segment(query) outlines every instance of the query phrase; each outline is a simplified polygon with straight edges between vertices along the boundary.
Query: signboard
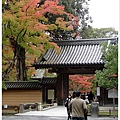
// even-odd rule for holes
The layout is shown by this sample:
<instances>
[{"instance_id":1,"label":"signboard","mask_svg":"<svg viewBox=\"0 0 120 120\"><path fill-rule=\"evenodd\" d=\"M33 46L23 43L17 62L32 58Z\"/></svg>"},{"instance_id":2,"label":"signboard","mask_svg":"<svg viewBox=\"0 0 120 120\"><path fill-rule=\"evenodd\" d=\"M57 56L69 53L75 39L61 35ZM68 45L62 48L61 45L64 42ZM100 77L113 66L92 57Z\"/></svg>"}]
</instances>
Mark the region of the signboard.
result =
<instances>
[{"instance_id":1,"label":"signboard","mask_svg":"<svg viewBox=\"0 0 120 120\"><path fill-rule=\"evenodd\" d=\"M48 92L48 99L54 99L54 89L49 89Z\"/></svg>"},{"instance_id":2,"label":"signboard","mask_svg":"<svg viewBox=\"0 0 120 120\"><path fill-rule=\"evenodd\" d=\"M118 98L118 90L116 89L112 89L108 90L108 98Z\"/></svg>"},{"instance_id":3,"label":"signboard","mask_svg":"<svg viewBox=\"0 0 120 120\"><path fill-rule=\"evenodd\" d=\"M97 96L100 96L100 87L97 87Z\"/></svg>"}]
</instances>

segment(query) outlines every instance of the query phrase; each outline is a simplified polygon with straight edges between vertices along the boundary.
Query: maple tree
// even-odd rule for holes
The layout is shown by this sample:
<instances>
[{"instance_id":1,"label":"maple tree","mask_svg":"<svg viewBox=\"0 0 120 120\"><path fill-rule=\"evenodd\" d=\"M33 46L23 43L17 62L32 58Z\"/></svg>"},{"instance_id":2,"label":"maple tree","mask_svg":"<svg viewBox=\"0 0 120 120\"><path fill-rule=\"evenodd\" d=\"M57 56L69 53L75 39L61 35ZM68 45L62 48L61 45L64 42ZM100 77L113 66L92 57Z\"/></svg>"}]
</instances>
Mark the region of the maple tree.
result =
<instances>
[{"instance_id":1,"label":"maple tree","mask_svg":"<svg viewBox=\"0 0 120 120\"><path fill-rule=\"evenodd\" d=\"M3 6L2 11L3 9L2 18L2 40L3 48L2 46L3 56L3 72L2 76L3 80L7 80L9 75L13 71L17 71L13 73L16 74L17 80L27 80L26 71L29 68L26 66L30 66L31 62L35 60L41 54L45 53L45 51L51 47L54 47L59 53L59 48L56 43L50 42L50 39L56 38L61 38L64 33L62 34L58 34L61 33L58 31L72 31L73 29L73 25L78 25L79 19L73 15L68 13L64 11L64 6L60 6L58 0L28 0L22 0L18 1L14 0L8 0L3 2ZM61 16L65 16L69 19L67 21ZM10 47L9 49L5 49L7 45L7 48ZM54 18L56 19L51 19ZM73 23L74 20L74 24Z\"/></svg>"},{"instance_id":2,"label":"maple tree","mask_svg":"<svg viewBox=\"0 0 120 120\"><path fill-rule=\"evenodd\" d=\"M89 76L81 75L70 75L69 78L70 79L69 90L75 91L79 91L80 89L80 92L85 93L91 92L90 91L92 87L92 81L94 80L94 76L93 75Z\"/></svg>"}]
</instances>

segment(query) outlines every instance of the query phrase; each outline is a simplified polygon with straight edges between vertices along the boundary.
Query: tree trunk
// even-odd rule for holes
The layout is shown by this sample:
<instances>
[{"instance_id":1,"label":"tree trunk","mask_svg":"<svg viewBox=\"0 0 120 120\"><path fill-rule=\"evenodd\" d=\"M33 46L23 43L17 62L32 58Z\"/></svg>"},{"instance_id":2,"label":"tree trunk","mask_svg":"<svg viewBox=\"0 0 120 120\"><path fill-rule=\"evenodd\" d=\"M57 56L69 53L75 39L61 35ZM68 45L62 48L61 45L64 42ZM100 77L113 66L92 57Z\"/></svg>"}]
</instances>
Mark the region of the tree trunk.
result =
<instances>
[{"instance_id":1,"label":"tree trunk","mask_svg":"<svg viewBox=\"0 0 120 120\"><path fill-rule=\"evenodd\" d=\"M25 49L19 45L17 47L17 61L16 65L17 75L16 74L17 81L26 81L27 79L26 71L25 60Z\"/></svg>"}]
</instances>

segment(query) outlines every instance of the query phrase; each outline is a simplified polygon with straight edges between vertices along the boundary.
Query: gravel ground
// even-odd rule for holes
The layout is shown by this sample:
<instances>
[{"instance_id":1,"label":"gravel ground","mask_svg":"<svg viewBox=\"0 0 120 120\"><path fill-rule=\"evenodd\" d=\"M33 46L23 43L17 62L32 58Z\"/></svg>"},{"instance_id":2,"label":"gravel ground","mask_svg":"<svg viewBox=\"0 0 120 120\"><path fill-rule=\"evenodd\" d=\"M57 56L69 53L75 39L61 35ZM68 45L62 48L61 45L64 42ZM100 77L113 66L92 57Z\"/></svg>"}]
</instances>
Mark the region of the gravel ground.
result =
<instances>
[{"instance_id":1,"label":"gravel ground","mask_svg":"<svg viewBox=\"0 0 120 120\"><path fill-rule=\"evenodd\" d=\"M43 111L31 111L24 113L19 113L14 115L8 116L4 116L6 115L1 116L2 118L2 120L67 120L67 111L65 107L63 106L59 106L57 107ZM88 120L118 120L118 118L102 117L95 118L91 118L91 116L88 116ZM105 110L105 107L104 108Z\"/></svg>"},{"instance_id":2,"label":"gravel ground","mask_svg":"<svg viewBox=\"0 0 120 120\"><path fill-rule=\"evenodd\" d=\"M58 116L59 117L55 116L51 117L53 116L2 116L2 120L67 120L67 117L64 117ZM118 120L118 118L112 118L106 117L92 118L89 116L88 115L88 120Z\"/></svg>"},{"instance_id":3,"label":"gravel ground","mask_svg":"<svg viewBox=\"0 0 120 120\"><path fill-rule=\"evenodd\" d=\"M67 120L67 118L65 117L54 117L56 116L53 117L48 116L50 117L47 116L2 116L2 120Z\"/></svg>"}]
</instances>

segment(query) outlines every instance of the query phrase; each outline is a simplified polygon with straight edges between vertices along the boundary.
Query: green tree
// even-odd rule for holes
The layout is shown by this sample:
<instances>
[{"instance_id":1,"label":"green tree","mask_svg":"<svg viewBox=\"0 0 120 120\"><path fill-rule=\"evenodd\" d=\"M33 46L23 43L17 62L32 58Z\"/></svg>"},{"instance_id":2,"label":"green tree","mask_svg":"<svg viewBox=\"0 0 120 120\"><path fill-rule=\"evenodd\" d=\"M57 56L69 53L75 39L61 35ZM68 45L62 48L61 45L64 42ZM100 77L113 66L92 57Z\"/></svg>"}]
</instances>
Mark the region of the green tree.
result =
<instances>
[{"instance_id":1,"label":"green tree","mask_svg":"<svg viewBox=\"0 0 120 120\"><path fill-rule=\"evenodd\" d=\"M84 28L88 28L89 27L88 23L92 23L92 18L89 14L89 1L91 0L59 0L59 4L61 4L65 6L65 11L72 14L76 16L80 19L79 24L76 26L74 26L74 31L76 32L77 29L78 31L79 34L79 30L83 32L84 34L84 31L85 33ZM81 33L80 36L82 37Z\"/></svg>"},{"instance_id":2,"label":"green tree","mask_svg":"<svg viewBox=\"0 0 120 120\"><path fill-rule=\"evenodd\" d=\"M81 31L80 29L80 34L83 39L92 38L110 38L118 36L118 31L114 30L116 29L109 27L111 28L93 28L90 26L86 27L84 27Z\"/></svg>"},{"instance_id":3,"label":"green tree","mask_svg":"<svg viewBox=\"0 0 120 120\"><path fill-rule=\"evenodd\" d=\"M94 73L97 73L95 74L95 78L98 83L98 85L103 87L106 88L118 88L118 46L117 44L111 45L113 44L108 44L107 42L102 45L103 56L102 58L105 64L104 63L104 67L103 70L98 70Z\"/></svg>"},{"instance_id":4,"label":"green tree","mask_svg":"<svg viewBox=\"0 0 120 120\"><path fill-rule=\"evenodd\" d=\"M104 67L103 70L99 71L101 70L97 70L95 76L96 81L98 82L98 86L106 88L113 89L114 92L114 89L118 89L118 44L108 44L106 41L106 43L102 45L103 55L102 60L103 58L105 65L104 63ZM115 99L113 96L113 115L115 118Z\"/></svg>"}]
</instances>

